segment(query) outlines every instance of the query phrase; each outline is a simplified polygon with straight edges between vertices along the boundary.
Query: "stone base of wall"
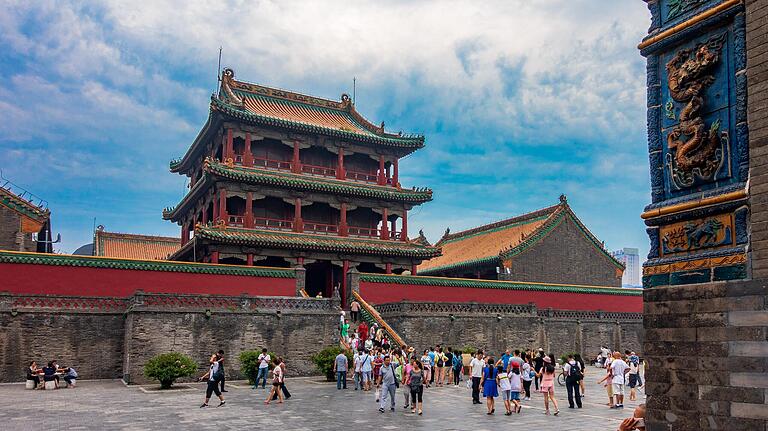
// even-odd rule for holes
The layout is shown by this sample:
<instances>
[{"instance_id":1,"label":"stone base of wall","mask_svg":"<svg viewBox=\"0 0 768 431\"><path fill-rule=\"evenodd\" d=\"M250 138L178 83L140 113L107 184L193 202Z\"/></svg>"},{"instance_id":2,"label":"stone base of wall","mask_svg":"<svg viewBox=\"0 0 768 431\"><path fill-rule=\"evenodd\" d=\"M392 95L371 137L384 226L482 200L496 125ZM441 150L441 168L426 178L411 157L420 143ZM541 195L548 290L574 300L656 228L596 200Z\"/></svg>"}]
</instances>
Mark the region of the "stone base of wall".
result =
<instances>
[{"instance_id":1,"label":"stone base of wall","mask_svg":"<svg viewBox=\"0 0 768 431\"><path fill-rule=\"evenodd\" d=\"M642 316L638 313L616 313L539 309L531 305L401 302L399 303L375 305L380 314L407 343L421 349L439 344L456 348L472 347L484 349L497 355L508 348L544 348L547 353L551 352L558 356L573 352L580 353L587 361L596 356L602 344L620 350L628 349L640 353L642 349L643 329Z\"/></svg>"},{"instance_id":2,"label":"stone base of wall","mask_svg":"<svg viewBox=\"0 0 768 431\"><path fill-rule=\"evenodd\" d=\"M653 431L715 430L764 431L768 428L768 308L766 303L768 284L764 281L736 281L693 285L660 287L644 290L644 321L645 329L644 354L649 363L646 387L647 399L646 430Z\"/></svg>"},{"instance_id":3,"label":"stone base of wall","mask_svg":"<svg viewBox=\"0 0 768 431\"><path fill-rule=\"evenodd\" d=\"M200 366L200 375L205 373L210 355L220 349L225 350L227 377L232 379L242 378L238 356L241 351L266 348L286 358L289 376L318 374L310 356L328 346L338 345L338 302L328 299L307 299L288 297L236 297L197 295L138 294L129 298L63 297L0 294L0 382L23 382L28 361L36 360L41 365L55 359L62 366L74 366L82 379L108 379L123 378L130 383L149 383L143 374L143 366L152 356L173 351L190 355Z\"/></svg>"}]
</instances>

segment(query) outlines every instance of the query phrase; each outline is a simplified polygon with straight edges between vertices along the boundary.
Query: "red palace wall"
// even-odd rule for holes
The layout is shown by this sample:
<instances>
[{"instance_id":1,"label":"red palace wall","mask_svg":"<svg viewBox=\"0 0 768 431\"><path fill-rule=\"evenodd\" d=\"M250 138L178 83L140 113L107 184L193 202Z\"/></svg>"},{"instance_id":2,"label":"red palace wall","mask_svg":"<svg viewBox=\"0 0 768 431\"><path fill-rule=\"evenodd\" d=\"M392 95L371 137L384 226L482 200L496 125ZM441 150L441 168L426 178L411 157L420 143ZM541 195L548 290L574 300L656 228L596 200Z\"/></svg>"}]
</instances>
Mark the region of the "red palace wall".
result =
<instances>
[{"instance_id":1,"label":"red palace wall","mask_svg":"<svg viewBox=\"0 0 768 431\"><path fill-rule=\"evenodd\" d=\"M138 290L150 293L169 293L235 295L247 294L253 296L295 296L296 282L295 278L284 278L193 273L141 270L129 270L93 267L84 267L7 263L0 263L0 292L8 292L14 294L26 294L127 297L132 295Z\"/></svg>"},{"instance_id":2,"label":"red palace wall","mask_svg":"<svg viewBox=\"0 0 768 431\"><path fill-rule=\"evenodd\" d=\"M377 304L398 302L404 300L419 302L455 302L462 303L473 302L482 303L525 304L534 303L539 309L550 308L561 310L578 310L643 313L643 302L642 295L631 296L625 295L524 290L428 285L417 285L360 281L360 294L368 303Z\"/></svg>"}]
</instances>

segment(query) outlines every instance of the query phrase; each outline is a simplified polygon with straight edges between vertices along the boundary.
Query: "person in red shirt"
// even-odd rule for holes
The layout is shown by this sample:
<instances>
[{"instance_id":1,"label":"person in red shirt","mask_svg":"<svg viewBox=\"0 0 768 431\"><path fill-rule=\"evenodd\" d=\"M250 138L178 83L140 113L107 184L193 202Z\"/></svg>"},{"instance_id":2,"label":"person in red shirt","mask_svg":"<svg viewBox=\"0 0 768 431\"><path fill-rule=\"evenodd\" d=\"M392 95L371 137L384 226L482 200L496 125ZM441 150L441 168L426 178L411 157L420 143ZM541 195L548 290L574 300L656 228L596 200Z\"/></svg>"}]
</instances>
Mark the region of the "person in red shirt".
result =
<instances>
[{"instance_id":1,"label":"person in red shirt","mask_svg":"<svg viewBox=\"0 0 768 431\"><path fill-rule=\"evenodd\" d=\"M368 331L369 329L366 323L363 320L358 327L358 331L360 336L360 340L363 342L368 339Z\"/></svg>"}]
</instances>

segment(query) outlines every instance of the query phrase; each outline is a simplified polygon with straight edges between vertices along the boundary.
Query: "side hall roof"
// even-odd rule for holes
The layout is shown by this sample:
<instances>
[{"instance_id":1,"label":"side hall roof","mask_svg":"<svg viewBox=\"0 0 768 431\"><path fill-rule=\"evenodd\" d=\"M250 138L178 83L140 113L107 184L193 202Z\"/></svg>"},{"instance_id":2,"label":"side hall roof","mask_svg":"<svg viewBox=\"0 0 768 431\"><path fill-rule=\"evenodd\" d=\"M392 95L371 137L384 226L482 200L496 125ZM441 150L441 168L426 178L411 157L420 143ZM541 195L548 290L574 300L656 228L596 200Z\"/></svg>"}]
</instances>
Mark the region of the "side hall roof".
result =
<instances>
[{"instance_id":1,"label":"side hall roof","mask_svg":"<svg viewBox=\"0 0 768 431\"><path fill-rule=\"evenodd\" d=\"M625 267L607 252L600 241L586 228L569 207L565 196L561 196L559 204L511 218L452 234L447 232L436 245L442 249L442 255L422 263L418 268L419 274L427 275L457 268L489 264L497 265L501 259L512 257L524 251L543 238L567 217L573 220L588 240L619 268Z\"/></svg>"}]
</instances>

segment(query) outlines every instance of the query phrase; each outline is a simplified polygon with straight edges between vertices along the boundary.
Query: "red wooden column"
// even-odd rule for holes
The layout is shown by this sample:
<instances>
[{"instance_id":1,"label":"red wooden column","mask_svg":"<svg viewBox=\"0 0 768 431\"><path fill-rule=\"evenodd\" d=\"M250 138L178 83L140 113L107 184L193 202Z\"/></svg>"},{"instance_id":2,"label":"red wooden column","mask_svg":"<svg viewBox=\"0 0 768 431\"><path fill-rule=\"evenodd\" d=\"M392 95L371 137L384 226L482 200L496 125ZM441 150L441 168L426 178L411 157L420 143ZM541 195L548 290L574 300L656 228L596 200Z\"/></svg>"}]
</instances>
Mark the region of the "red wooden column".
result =
<instances>
[{"instance_id":1,"label":"red wooden column","mask_svg":"<svg viewBox=\"0 0 768 431\"><path fill-rule=\"evenodd\" d=\"M401 232L401 240L404 241L408 241L408 236L407 217L408 212L405 208L403 211L402 221Z\"/></svg>"},{"instance_id":2,"label":"red wooden column","mask_svg":"<svg viewBox=\"0 0 768 431\"><path fill-rule=\"evenodd\" d=\"M228 217L226 205L227 201L227 196L226 189L221 189L219 197L219 219L224 221L226 225L228 222Z\"/></svg>"},{"instance_id":3,"label":"red wooden column","mask_svg":"<svg viewBox=\"0 0 768 431\"><path fill-rule=\"evenodd\" d=\"M245 132L245 144L243 158L243 165L247 167L253 167L253 155L251 149L251 136L249 132Z\"/></svg>"},{"instance_id":4,"label":"red wooden column","mask_svg":"<svg viewBox=\"0 0 768 431\"><path fill-rule=\"evenodd\" d=\"M385 266L385 273L388 274L392 274L392 264L390 263L386 263Z\"/></svg>"},{"instance_id":5,"label":"red wooden column","mask_svg":"<svg viewBox=\"0 0 768 431\"><path fill-rule=\"evenodd\" d=\"M347 203L341 203L340 212L340 217L339 236L348 236L347 213Z\"/></svg>"},{"instance_id":6,"label":"red wooden column","mask_svg":"<svg viewBox=\"0 0 768 431\"><path fill-rule=\"evenodd\" d=\"M348 299L347 296L347 274L349 270L349 263L348 259L343 261L342 273L341 288L340 297L343 309L345 307Z\"/></svg>"},{"instance_id":7,"label":"red wooden column","mask_svg":"<svg viewBox=\"0 0 768 431\"><path fill-rule=\"evenodd\" d=\"M390 231L392 234L396 233L396 220L392 220L390 223Z\"/></svg>"},{"instance_id":8,"label":"red wooden column","mask_svg":"<svg viewBox=\"0 0 768 431\"><path fill-rule=\"evenodd\" d=\"M223 154L224 161L230 158L234 159L233 142L233 129L228 127L226 137L226 143L225 150Z\"/></svg>"},{"instance_id":9,"label":"red wooden column","mask_svg":"<svg viewBox=\"0 0 768 431\"><path fill-rule=\"evenodd\" d=\"M208 220L208 210L207 212L208 207L208 203L205 203L205 205L203 209L202 210L202 215L201 222L203 225L207 224Z\"/></svg>"},{"instance_id":10,"label":"red wooden column","mask_svg":"<svg viewBox=\"0 0 768 431\"><path fill-rule=\"evenodd\" d=\"M417 265L413 264L415 265L412 265L411 270L411 275L417 275Z\"/></svg>"},{"instance_id":11,"label":"red wooden column","mask_svg":"<svg viewBox=\"0 0 768 431\"><path fill-rule=\"evenodd\" d=\"M295 202L294 223L294 232L303 232L303 222L301 214L301 198L295 198Z\"/></svg>"},{"instance_id":12,"label":"red wooden column","mask_svg":"<svg viewBox=\"0 0 768 431\"><path fill-rule=\"evenodd\" d=\"M386 183L386 178L384 156L380 154L379 159L379 165L378 180L378 184L381 185L385 185Z\"/></svg>"},{"instance_id":13,"label":"red wooden column","mask_svg":"<svg viewBox=\"0 0 768 431\"><path fill-rule=\"evenodd\" d=\"M344 153L343 148L339 148L339 152L338 157L336 173L336 178L341 180L345 179L346 175L345 176L344 161Z\"/></svg>"},{"instance_id":14,"label":"red wooden column","mask_svg":"<svg viewBox=\"0 0 768 431\"><path fill-rule=\"evenodd\" d=\"M387 221L388 216L388 212L387 208L383 208L382 211L382 220L381 237L379 237L383 240L389 240L388 220Z\"/></svg>"},{"instance_id":15,"label":"red wooden column","mask_svg":"<svg viewBox=\"0 0 768 431\"><path fill-rule=\"evenodd\" d=\"M254 228L254 223L252 207L253 199L253 192L248 192L246 196L245 222L245 228Z\"/></svg>"},{"instance_id":16,"label":"red wooden column","mask_svg":"<svg viewBox=\"0 0 768 431\"><path fill-rule=\"evenodd\" d=\"M219 262L219 252L217 251L213 251L211 254L210 259L211 263L216 264Z\"/></svg>"},{"instance_id":17,"label":"red wooden column","mask_svg":"<svg viewBox=\"0 0 768 431\"><path fill-rule=\"evenodd\" d=\"M214 192L212 203L213 211L213 220L212 218L213 223L216 223L219 219L219 205L218 192Z\"/></svg>"},{"instance_id":18,"label":"red wooden column","mask_svg":"<svg viewBox=\"0 0 768 431\"><path fill-rule=\"evenodd\" d=\"M254 256L252 253L248 253L247 256L247 265L249 266L253 266L254 262Z\"/></svg>"},{"instance_id":19,"label":"red wooden column","mask_svg":"<svg viewBox=\"0 0 768 431\"><path fill-rule=\"evenodd\" d=\"M300 161L299 148L299 143L298 141L294 141L293 151L292 168L292 172L296 173L300 173L301 171Z\"/></svg>"},{"instance_id":20,"label":"red wooden column","mask_svg":"<svg viewBox=\"0 0 768 431\"><path fill-rule=\"evenodd\" d=\"M189 231L188 227L186 223L183 223L181 227L181 244L182 246L186 244L189 240Z\"/></svg>"},{"instance_id":21,"label":"red wooden column","mask_svg":"<svg viewBox=\"0 0 768 431\"><path fill-rule=\"evenodd\" d=\"M393 186L397 187L399 183L399 165L398 160L396 157L393 162Z\"/></svg>"}]
</instances>

